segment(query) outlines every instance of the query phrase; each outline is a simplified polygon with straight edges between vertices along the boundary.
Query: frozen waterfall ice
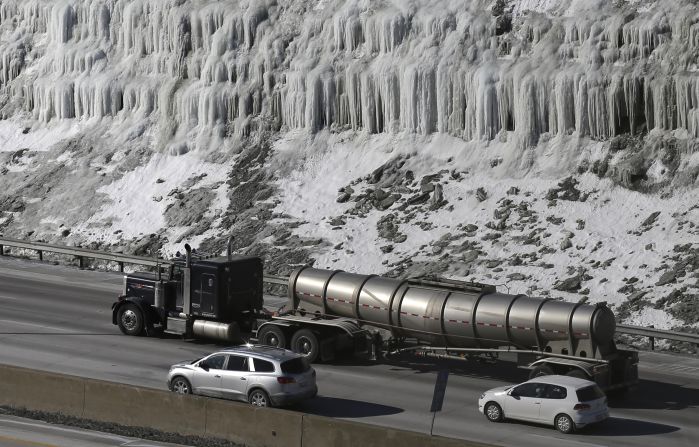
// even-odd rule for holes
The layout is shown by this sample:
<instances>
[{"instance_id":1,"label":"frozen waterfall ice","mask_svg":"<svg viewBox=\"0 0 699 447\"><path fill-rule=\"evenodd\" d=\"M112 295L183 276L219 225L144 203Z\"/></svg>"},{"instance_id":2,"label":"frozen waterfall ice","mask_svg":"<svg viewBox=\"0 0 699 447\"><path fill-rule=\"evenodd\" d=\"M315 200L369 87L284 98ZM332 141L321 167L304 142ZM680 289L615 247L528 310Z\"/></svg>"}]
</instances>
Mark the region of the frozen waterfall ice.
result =
<instances>
[{"instance_id":1,"label":"frozen waterfall ice","mask_svg":"<svg viewBox=\"0 0 699 447\"><path fill-rule=\"evenodd\" d=\"M326 127L360 129L373 133L403 131L421 133L444 132L467 140L495 138L501 130L512 131L526 144L535 144L542 134L577 134L603 140L627 132L682 129L699 138L699 77L696 70L699 51L699 12L689 0L658 1L640 8L630 4L620 9L612 5L570 16L523 11L526 1L516 2L513 32L498 33L488 0L465 2L447 0L383 1L233 0L3 0L0 6L0 108L4 117L13 114L18 103L38 121L154 115L184 129L230 126L238 132L249 131L250 126L318 130Z\"/></svg>"}]
</instances>

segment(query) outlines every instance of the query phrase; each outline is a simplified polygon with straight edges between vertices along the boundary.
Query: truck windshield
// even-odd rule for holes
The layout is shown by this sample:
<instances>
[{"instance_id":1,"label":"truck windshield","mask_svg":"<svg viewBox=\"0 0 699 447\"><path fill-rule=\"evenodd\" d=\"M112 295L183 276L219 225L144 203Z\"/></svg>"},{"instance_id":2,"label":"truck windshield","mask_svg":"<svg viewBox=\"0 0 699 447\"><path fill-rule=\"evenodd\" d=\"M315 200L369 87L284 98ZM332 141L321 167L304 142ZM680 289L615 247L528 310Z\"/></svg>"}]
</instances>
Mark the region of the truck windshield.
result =
<instances>
[{"instance_id":1,"label":"truck windshield","mask_svg":"<svg viewBox=\"0 0 699 447\"><path fill-rule=\"evenodd\" d=\"M604 392L596 385L591 386L579 389L576 392L579 402L585 402L595 400L600 398L605 397Z\"/></svg>"},{"instance_id":2,"label":"truck windshield","mask_svg":"<svg viewBox=\"0 0 699 447\"><path fill-rule=\"evenodd\" d=\"M282 372L290 374L299 374L307 371L310 369L310 365L306 359L302 357L298 357L281 363L281 368Z\"/></svg>"}]
</instances>

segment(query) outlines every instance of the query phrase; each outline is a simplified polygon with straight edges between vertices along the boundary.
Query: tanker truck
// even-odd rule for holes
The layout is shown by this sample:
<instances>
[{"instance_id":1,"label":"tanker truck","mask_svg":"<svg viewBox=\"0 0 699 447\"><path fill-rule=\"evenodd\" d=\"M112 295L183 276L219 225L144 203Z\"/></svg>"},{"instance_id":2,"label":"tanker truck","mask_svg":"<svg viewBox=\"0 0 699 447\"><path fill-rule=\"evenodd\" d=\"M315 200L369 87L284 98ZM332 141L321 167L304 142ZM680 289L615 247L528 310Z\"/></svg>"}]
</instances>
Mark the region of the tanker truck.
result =
<instances>
[{"instance_id":1,"label":"tanker truck","mask_svg":"<svg viewBox=\"0 0 699 447\"><path fill-rule=\"evenodd\" d=\"M228 256L216 258L194 256L186 244L186 255L169 262L167 279L158 274L128 274L124 280L124 292L113 305L113 322L127 335L137 335L158 329L185 337L218 339L230 342L250 341L289 349L306 355L310 361L328 361L343 352L366 351L372 334L379 330L389 335L386 341L418 355L441 358L513 357L519 366L530 370L530 377L552 374L564 374L593 380L606 390L624 390L638 383L637 352L617 349L613 338L615 330L615 316L604 302L593 305L499 293L494 286L471 282L440 280L400 279L305 267L298 268L287 278L288 302L283 311L273 313L263 309L263 263L259 257L232 256L229 243Z\"/></svg>"}]
</instances>

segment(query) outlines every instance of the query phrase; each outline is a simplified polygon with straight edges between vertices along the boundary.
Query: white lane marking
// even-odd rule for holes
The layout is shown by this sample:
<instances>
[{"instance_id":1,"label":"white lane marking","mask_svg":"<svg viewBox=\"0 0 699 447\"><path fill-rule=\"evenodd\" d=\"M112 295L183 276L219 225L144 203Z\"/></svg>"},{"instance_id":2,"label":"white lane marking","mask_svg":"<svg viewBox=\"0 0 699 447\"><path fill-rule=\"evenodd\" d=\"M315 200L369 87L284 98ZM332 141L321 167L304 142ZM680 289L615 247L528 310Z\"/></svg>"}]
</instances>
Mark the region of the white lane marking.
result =
<instances>
[{"instance_id":1,"label":"white lane marking","mask_svg":"<svg viewBox=\"0 0 699 447\"><path fill-rule=\"evenodd\" d=\"M550 445L562 445L562 443L568 443L592 447L608 447L608 445L591 443L561 438L553 436L545 435L533 434L529 434L532 436L546 439L548 440ZM555 444L550 444L552 440Z\"/></svg>"},{"instance_id":2,"label":"white lane marking","mask_svg":"<svg viewBox=\"0 0 699 447\"><path fill-rule=\"evenodd\" d=\"M10 300L14 300L16 301L20 299L18 297L14 297L5 295L0 295L0 299Z\"/></svg>"},{"instance_id":3,"label":"white lane marking","mask_svg":"<svg viewBox=\"0 0 699 447\"><path fill-rule=\"evenodd\" d=\"M1 319L0 318L0 323L6 323L20 325L35 327L41 328L44 329L50 329L65 332L71 332L64 328L40 324L23 322L13 320Z\"/></svg>"}]
</instances>

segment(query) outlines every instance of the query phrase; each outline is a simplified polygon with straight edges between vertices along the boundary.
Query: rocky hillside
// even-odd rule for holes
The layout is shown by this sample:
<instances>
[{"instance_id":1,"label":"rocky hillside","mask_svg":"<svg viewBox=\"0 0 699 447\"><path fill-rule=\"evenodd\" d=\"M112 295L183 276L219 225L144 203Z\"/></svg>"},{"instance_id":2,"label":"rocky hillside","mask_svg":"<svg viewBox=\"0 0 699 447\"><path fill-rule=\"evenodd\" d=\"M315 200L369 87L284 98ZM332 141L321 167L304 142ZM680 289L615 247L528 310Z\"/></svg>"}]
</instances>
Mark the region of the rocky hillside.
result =
<instances>
[{"instance_id":1,"label":"rocky hillside","mask_svg":"<svg viewBox=\"0 0 699 447\"><path fill-rule=\"evenodd\" d=\"M187 240L207 252L221 251L229 234L235 234L236 250L265 256L268 270L282 273L299 264L391 275L447 276L496 283L512 292L612 303L621 319L633 323L696 330L699 319L699 13L691 0L650 1L554 0L415 0L411 1L317 0L216 1L212 0L4 0L0 5L0 230L6 236L170 256Z\"/></svg>"}]
</instances>

